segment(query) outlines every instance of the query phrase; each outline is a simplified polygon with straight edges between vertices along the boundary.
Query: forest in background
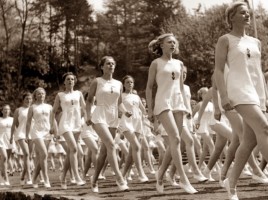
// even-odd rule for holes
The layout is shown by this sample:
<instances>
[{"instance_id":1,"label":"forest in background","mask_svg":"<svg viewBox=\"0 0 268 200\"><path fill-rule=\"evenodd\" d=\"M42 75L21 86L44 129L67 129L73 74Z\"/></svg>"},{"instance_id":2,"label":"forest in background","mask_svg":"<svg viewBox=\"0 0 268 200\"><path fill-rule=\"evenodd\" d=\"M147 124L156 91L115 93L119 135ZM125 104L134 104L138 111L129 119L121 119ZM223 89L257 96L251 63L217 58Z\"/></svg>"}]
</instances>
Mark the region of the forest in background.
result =
<instances>
[{"instance_id":1,"label":"forest in background","mask_svg":"<svg viewBox=\"0 0 268 200\"><path fill-rule=\"evenodd\" d=\"M101 57L107 55L113 56L117 63L115 78L120 79L127 74L134 76L136 89L140 95L144 96L149 66L154 57L148 53L148 43L161 34L167 32L172 32L178 40L180 52L176 57L183 61L188 68L188 76L186 82L191 88L193 97L196 98L196 91L201 87L211 85L210 78L214 68L214 50L218 38L229 31L225 21L224 13L227 5L215 6L202 12L200 7L195 9L194 14L187 13L180 0L112 0L106 1L104 13L96 13L87 0L0 0L0 76L0 104L8 103L16 107L19 102L21 93L25 91L32 91L39 86L46 88L48 102L53 103L56 92L62 89L62 75L69 70L77 75L79 80L77 88L85 92L88 88L92 79L99 74L97 65ZM262 43L262 68L268 68L268 13L260 5L255 9L258 37ZM253 25L248 29L248 34L254 36Z\"/></svg>"}]
</instances>

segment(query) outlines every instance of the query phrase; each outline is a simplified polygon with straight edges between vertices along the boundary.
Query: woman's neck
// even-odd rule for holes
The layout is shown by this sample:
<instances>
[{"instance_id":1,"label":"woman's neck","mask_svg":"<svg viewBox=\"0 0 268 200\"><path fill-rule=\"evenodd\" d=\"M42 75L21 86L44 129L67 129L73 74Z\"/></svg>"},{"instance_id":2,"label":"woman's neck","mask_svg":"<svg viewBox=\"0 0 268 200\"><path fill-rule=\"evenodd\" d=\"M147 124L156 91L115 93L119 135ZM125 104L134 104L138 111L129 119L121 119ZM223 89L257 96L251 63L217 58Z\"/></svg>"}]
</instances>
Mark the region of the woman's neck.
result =
<instances>
[{"instance_id":1,"label":"woman's neck","mask_svg":"<svg viewBox=\"0 0 268 200\"><path fill-rule=\"evenodd\" d=\"M133 92L133 90L125 90L124 93L128 94L132 94Z\"/></svg>"},{"instance_id":2,"label":"woman's neck","mask_svg":"<svg viewBox=\"0 0 268 200\"><path fill-rule=\"evenodd\" d=\"M108 80L112 80L113 78L112 74L103 74L102 77L103 79Z\"/></svg>"},{"instance_id":3,"label":"woman's neck","mask_svg":"<svg viewBox=\"0 0 268 200\"><path fill-rule=\"evenodd\" d=\"M231 34L238 37L243 37L247 34L246 33L244 25L243 27L236 26L234 27L233 28L230 33Z\"/></svg>"},{"instance_id":4,"label":"woman's neck","mask_svg":"<svg viewBox=\"0 0 268 200\"><path fill-rule=\"evenodd\" d=\"M163 54L161 57L162 59L167 60L171 60L172 58L172 54Z\"/></svg>"},{"instance_id":5,"label":"woman's neck","mask_svg":"<svg viewBox=\"0 0 268 200\"><path fill-rule=\"evenodd\" d=\"M3 115L3 118L8 118L10 116L8 115Z\"/></svg>"},{"instance_id":6,"label":"woman's neck","mask_svg":"<svg viewBox=\"0 0 268 200\"><path fill-rule=\"evenodd\" d=\"M40 105L44 103L44 101L40 100L41 101L36 101L35 104Z\"/></svg>"},{"instance_id":7,"label":"woman's neck","mask_svg":"<svg viewBox=\"0 0 268 200\"><path fill-rule=\"evenodd\" d=\"M72 87L68 88L65 88L65 92L68 93L72 93L74 91Z\"/></svg>"}]
</instances>

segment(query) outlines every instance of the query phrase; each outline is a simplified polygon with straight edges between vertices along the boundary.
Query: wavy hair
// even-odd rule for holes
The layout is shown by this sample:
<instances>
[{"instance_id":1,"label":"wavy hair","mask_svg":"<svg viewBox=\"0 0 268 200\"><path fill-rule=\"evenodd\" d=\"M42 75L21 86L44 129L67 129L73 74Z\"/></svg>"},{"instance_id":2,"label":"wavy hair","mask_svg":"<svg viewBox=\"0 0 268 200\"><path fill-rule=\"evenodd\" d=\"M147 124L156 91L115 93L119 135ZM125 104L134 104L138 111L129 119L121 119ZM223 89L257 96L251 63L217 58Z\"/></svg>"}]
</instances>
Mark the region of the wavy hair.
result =
<instances>
[{"instance_id":1,"label":"wavy hair","mask_svg":"<svg viewBox=\"0 0 268 200\"><path fill-rule=\"evenodd\" d=\"M227 24L232 31L233 26L232 28L232 25L231 18L235 15L239 6L247 6L248 8L248 4L245 2L241 1L237 1L233 3L228 7L227 8L225 12L225 16L226 20L225 18Z\"/></svg>"},{"instance_id":2,"label":"wavy hair","mask_svg":"<svg viewBox=\"0 0 268 200\"><path fill-rule=\"evenodd\" d=\"M175 37L173 33L167 33L160 35L158 38L151 41L148 46L149 52L158 56L162 56L163 52L161 46L161 45L163 42L165 38L170 37L174 37L176 41L176 46L175 53L178 53L179 52L178 45L179 47L179 43Z\"/></svg>"}]
</instances>

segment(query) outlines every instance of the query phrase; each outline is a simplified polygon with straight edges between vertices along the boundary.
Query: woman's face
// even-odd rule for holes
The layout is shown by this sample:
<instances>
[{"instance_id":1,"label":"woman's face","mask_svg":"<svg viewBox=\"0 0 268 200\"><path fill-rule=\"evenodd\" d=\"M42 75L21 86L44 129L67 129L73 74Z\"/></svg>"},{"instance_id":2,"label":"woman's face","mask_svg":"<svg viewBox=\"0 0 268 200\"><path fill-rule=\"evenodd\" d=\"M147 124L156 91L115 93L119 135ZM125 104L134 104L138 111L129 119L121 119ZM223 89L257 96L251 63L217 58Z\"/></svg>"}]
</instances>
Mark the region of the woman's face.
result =
<instances>
[{"instance_id":1,"label":"woman's face","mask_svg":"<svg viewBox=\"0 0 268 200\"><path fill-rule=\"evenodd\" d=\"M29 95L25 97L23 101L24 105L28 107L31 105L32 101L32 96Z\"/></svg>"},{"instance_id":2,"label":"woman's face","mask_svg":"<svg viewBox=\"0 0 268 200\"><path fill-rule=\"evenodd\" d=\"M161 47L164 54L164 52L169 53L174 53L176 49L177 45L177 41L176 41L175 37L171 36L167 36L169 37L164 38L163 43L162 42Z\"/></svg>"},{"instance_id":3,"label":"woman's face","mask_svg":"<svg viewBox=\"0 0 268 200\"><path fill-rule=\"evenodd\" d=\"M9 105L5 105L2 110L3 116L9 116L11 111L10 106Z\"/></svg>"},{"instance_id":4,"label":"woman's face","mask_svg":"<svg viewBox=\"0 0 268 200\"><path fill-rule=\"evenodd\" d=\"M66 87L74 87L75 83L75 77L72 75L68 75L65 77L64 84Z\"/></svg>"},{"instance_id":5,"label":"woman's face","mask_svg":"<svg viewBox=\"0 0 268 200\"><path fill-rule=\"evenodd\" d=\"M40 89L41 90L36 91L35 96L36 101L41 102L43 102L45 99L46 95L45 91Z\"/></svg>"},{"instance_id":6,"label":"woman's face","mask_svg":"<svg viewBox=\"0 0 268 200\"><path fill-rule=\"evenodd\" d=\"M131 91L134 87L134 80L132 78L128 78L126 79L125 79L124 83L124 87L126 91Z\"/></svg>"},{"instance_id":7,"label":"woman's face","mask_svg":"<svg viewBox=\"0 0 268 200\"><path fill-rule=\"evenodd\" d=\"M248 7L245 5L240 5L242 6L238 6L236 12L231 18L230 20L231 20L233 26L238 25L249 25L250 23L250 15Z\"/></svg>"},{"instance_id":8,"label":"woman's face","mask_svg":"<svg viewBox=\"0 0 268 200\"><path fill-rule=\"evenodd\" d=\"M103 73L106 74L113 74L114 72L115 67L115 63L114 59L110 58L107 58L103 66L102 67Z\"/></svg>"},{"instance_id":9,"label":"woman's face","mask_svg":"<svg viewBox=\"0 0 268 200\"><path fill-rule=\"evenodd\" d=\"M143 99L141 101L144 107L146 107L146 101L147 100Z\"/></svg>"}]
</instances>

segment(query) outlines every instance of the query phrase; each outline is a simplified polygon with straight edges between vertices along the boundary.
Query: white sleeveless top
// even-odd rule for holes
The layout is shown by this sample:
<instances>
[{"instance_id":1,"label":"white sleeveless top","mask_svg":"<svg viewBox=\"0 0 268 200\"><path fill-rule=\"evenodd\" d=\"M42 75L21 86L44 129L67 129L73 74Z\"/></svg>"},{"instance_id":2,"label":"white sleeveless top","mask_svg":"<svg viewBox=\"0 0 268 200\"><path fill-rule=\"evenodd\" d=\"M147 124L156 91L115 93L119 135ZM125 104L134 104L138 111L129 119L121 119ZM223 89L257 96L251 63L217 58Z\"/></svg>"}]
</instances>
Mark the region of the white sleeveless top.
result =
<instances>
[{"instance_id":1,"label":"white sleeveless top","mask_svg":"<svg viewBox=\"0 0 268 200\"><path fill-rule=\"evenodd\" d=\"M30 107L19 107L18 110L18 123L19 123L17 128L16 129L14 133L14 140L17 141L21 139L26 139L26 130L27 116L29 108Z\"/></svg>"},{"instance_id":2,"label":"white sleeveless top","mask_svg":"<svg viewBox=\"0 0 268 200\"><path fill-rule=\"evenodd\" d=\"M45 103L37 105L35 104L32 105L33 111L33 118L35 123L33 125L31 133L31 138L34 139L40 138L41 139L48 139L50 135L50 133L49 132L51 128L50 123L50 114L52 110L52 106L48 104Z\"/></svg>"},{"instance_id":3,"label":"white sleeveless top","mask_svg":"<svg viewBox=\"0 0 268 200\"><path fill-rule=\"evenodd\" d=\"M79 132L81 129L81 113L80 98L82 95L80 91L76 90L71 93L67 93L63 92L58 93L60 99L60 103L62 110L62 115L60 119L59 126L59 134L62 134L66 132Z\"/></svg>"},{"instance_id":4,"label":"white sleeveless top","mask_svg":"<svg viewBox=\"0 0 268 200\"><path fill-rule=\"evenodd\" d=\"M261 54L258 45L258 40L255 38L246 35L245 37L239 38L230 34L226 34L229 41L229 46L227 58L227 64L229 68L228 74L226 78L227 93L232 105L235 106L241 104L255 104L260 106L262 110L265 110L265 98L266 100L265 91L265 82L261 67Z\"/></svg>"},{"instance_id":5,"label":"white sleeveless top","mask_svg":"<svg viewBox=\"0 0 268 200\"><path fill-rule=\"evenodd\" d=\"M167 61L166 61L161 58L156 58L157 64L157 69L156 76L157 90L155 98L154 114L157 115L166 110L177 111L185 111L186 109L184 104L182 95L180 89L180 79L182 68L182 62L178 60L174 59Z\"/></svg>"},{"instance_id":6,"label":"white sleeveless top","mask_svg":"<svg viewBox=\"0 0 268 200\"><path fill-rule=\"evenodd\" d=\"M8 148L10 145L11 130L12 122L13 124L13 119L14 118L10 117L3 118L1 116L0 121L0 147L4 148Z\"/></svg>"},{"instance_id":7,"label":"white sleeveless top","mask_svg":"<svg viewBox=\"0 0 268 200\"><path fill-rule=\"evenodd\" d=\"M120 122L119 128L121 132L129 131L132 133L136 132L139 133L143 133L142 124L142 115L141 111L139 107L141 101L139 96L135 94L132 94L122 93L122 102L124 105L127 111L133 112L131 117L128 117L124 115L122 115Z\"/></svg>"},{"instance_id":8,"label":"white sleeveless top","mask_svg":"<svg viewBox=\"0 0 268 200\"><path fill-rule=\"evenodd\" d=\"M123 84L119 81L114 79L110 80L106 80L101 77L97 77L99 78L96 78L97 82L96 95L95 93L96 101L96 107L92 115L92 117L91 121L95 124L96 124L100 123L105 124L109 127L113 128L117 128L118 126L118 100L120 96L122 85Z\"/></svg>"}]
</instances>

